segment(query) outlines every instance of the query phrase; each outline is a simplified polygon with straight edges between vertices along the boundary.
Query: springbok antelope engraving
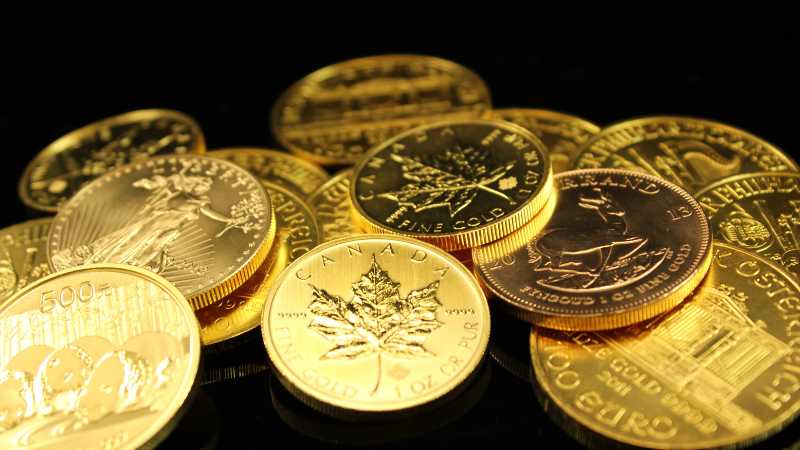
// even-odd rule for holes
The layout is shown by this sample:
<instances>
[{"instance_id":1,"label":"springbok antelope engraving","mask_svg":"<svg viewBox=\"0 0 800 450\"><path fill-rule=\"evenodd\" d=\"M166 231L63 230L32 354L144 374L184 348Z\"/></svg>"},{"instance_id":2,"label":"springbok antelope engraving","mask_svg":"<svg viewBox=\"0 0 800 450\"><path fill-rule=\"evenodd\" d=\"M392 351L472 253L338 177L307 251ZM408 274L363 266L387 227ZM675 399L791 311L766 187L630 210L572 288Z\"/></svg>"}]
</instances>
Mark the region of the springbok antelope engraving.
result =
<instances>
[{"instance_id":1,"label":"springbok antelope engraving","mask_svg":"<svg viewBox=\"0 0 800 450\"><path fill-rule=\"evenodd\" d=\"M610 269L619 267L620 263L630 258L648 242L647 238L629 233L629 226L624 208L600 188L593 189L594 196L580 195L578 205L582 208L594 212L602 221L604 225L589 227L581 230L569 228L559 228L547 230L536 240L528 244L529 261L535 272L549 272L553 275L539 282L544 286L571 289L586 289L604 287L600 277ZM646 268L640 268L635 271L640 275Z\"/></svg>"}]
</instances>

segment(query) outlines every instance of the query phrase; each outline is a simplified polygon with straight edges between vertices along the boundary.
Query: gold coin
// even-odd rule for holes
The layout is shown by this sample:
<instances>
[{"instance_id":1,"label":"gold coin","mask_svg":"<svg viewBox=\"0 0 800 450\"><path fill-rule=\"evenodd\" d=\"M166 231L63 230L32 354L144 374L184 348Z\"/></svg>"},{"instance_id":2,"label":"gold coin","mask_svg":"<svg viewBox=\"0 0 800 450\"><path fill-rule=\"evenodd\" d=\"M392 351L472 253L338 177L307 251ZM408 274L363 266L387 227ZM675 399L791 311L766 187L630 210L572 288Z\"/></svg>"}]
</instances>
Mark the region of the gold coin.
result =
<instances>
[{"instance_id":1,"label":"gold coin","mask_svg":"<svg viewBox=\"0 0 800 450\"><path fill-rule=\"evenodd\" d=\"M243 147L234 147L208 151L207 156L224 159L234 163L246 169L264 183L272 183L280 185L303 199L307 198L331 177L319 166L281 151L267 149Z\"/></svg>"},{"instance_id":2,"label":"gold coin","mask_svg":"<svg viewBox=\"0 0 800 450\"><path fill-rule=\"evenodd\" d=\"M112 448L119 449L152 448L170 432L183 412L197 377L200 357L200 342L197 323L182 294L164 279L147 271L126 265L104 264L69 269L42 279L26 287L0 307L0 409L0 447L50 449L77 448Z\"/></svg>"},{"instance_id":3,"label":"gold coin","mask_svg":"<svg viewBox=\"0 0 800 450\"><path fill-rule=\"evenodd\" d=\"M380 235L359 235L326 243L303 255L285 270L270 290L262 319L262 332L265 345L276 374L285 387L302 401L324 413L347 419L376 418L382 413L402 413L424 405L429 406L468 379L482 360L488 342L490 321L486 299L472 275L450 255L434 247L409 238Z\"/></svg>"},{"instance_id":4,"label":"gold coin","mask_svg":"<svg viewBox=\"0 0 800 450\"><path fill-rule=\"evenodd\" d=\"M466 119L481 117L491 106L489 93L486 85L475 73L451 61L420 55L382 55L351 60L325 67L296 82L278 100L273 107L271 118L272 133L285 148L307 159L326 165L344 165L357 163L369 148L386 140L401 132L423 124L446 119Z\"/></svg>"},{"instance_id":5,"label":"gold coin","mask_svg":"<svg viewBox=\"0 0 800 450\"><path fill-rule=\"evenodd\" d=\"M202 132L194 119L179 112L170 110L149 109L129 112L101 120L68 133L50 144L29 163L20 180L18 189L21 200L29 207L43 212L56 212L61 204L67 201L83 186L99 176L130 163L141 162L153 156L168 154L201 154L206 150Z\"/></svg>"},{"instance_id":6,"label":"gold coin","mask_svg":"<svg viewBox=\"0 0 800 450\"><path fill-rule=\"evenodd\" d=\"M709 274L691 298L674 310L644 324L607 332L550 332L534 328L530 337L531 354L538 385L551 401L550 416L561 413L592 432L627 444L651 448L696 448L739 447L763 438L788 424L800 409L797 396L800 359L796 353L800 286L796 278L771 262L727 244L715 243L713 260Z\"/></svg>"},{"instance_id":7,"label":"gold coin","mask_svg":"<svg viewBox=\"0 0 800 450\"><path fill-rule=\"evenodd\" d=\"M410 130L374 148L355 168L351 193L355 219L362 230L405 235L426 241L449 251L473 247L493 241L509 234L531 220L544 206L552 191L552 174L546 149L540 140L522 127L503 121L474 120L443 122Z\"/></svg>"},{"instance_id":8,"label":"gold coin","mask_svg":"<svg viewBox=\"0 0 800 450\"><path fill-rule=\"evenodd\" d=\"M757 253L787 269L796 276L800 275L800 173L773 173L763 172L758 173L738 175L721 180L699 191L696 196L707 215L711 224L712 232L715 242L726 242L752 252Z\"/></svg>"},{"instance_id":9,"label":"gold coin","mask_svg":"<svg viewBox=\"0 0 800 450\"><path fill-rule=\"evenodd\" d=\"M261 183L245 170L227 161L200 156L176 155L155 158L116 169L88 184L63 206L53 221L48 240L48 261L54 271L89 263L123 263L145 268L159 274L174 284L197 310L222 298L246 281L263 262L272 244L275 233L275 220L270 201Z\"/></svg>"},{"instance_id":10,"label":"gold coin","mask_svg":"<svg viewBox=\"0 0 800 450\"><path fill-rule=\"evenodd\" d=\"M10 226L0 230L0 306L16 292L36 280L50 274L50 268L47 262L46 251L46 245L51 219L47 218L28 221Z\"/></svg>"},{"instance_id":11,"label":"gold coin","mask_svg":"<svg viewBox=\"0 0 800 450\"><path fill-rule=\"evenodd\" d=\"M360 234L360 231L352 216L350 198L350 180L352 176L352 169L346 169L339 172L309 197L308 203L314 211L316 220L321 230L322 242L327 242L338 238L350 236L354 234Z\"/></svg>"},{"instance_id":12,"label":"gold coin","mask_svg":"<svg viewBox=\"0 0 800 450\"><path fill-rule=\"evenodd\" d=\"M542 231L532 237L520 237L522 230L506 238L474 250L473 255L480 278L501 300L500 305L519 318L544 327L571 330L594 330L614 328L640 322L673 308L687 297L703 278L709 266L711 239L708 222L698 202L681 188L660 178L634 172L605 169L566 172L555 176L558 192L558 207Z\"/></svg>"},{"instance_id":13,"label":"gold coin","mask_svg":"<svg viewBox=\"0 0 800 450\"><path fill-rule=\"evenodd\" d=\"M259 326L268 289L286 266L315 247L320 243L320 232L310 208L294 194L274 184L263 183L270 197L276 219L277 233L276 243L265 261L256 273L241 286L222 300L196 311L201 330L201 339L204 345L212 345L233 339Z\"/></svg>"},{"instance_id":14,"label":"gold coin","mask_svg":"<svg viewBox=\"0 0 800 450\"><path fill-rule=\"evenodd\" d=\"M649 117L621 122L603 129L597 136L584 145L576 159L574 167L578 169L601 168L616 168L643 172L666 179L694 193L717 180L739 173L795 171L799 170L794 161L772 144L742 130L723 124L706 120L684 117Z\"/></svg>"},{"instance_id":15,"label":"gold coin","mask_svg":"<svg viewBox=\"0 0 800 450\"><path fill-rule=\"evenodd\" d=\"M553 172L558 173L570 170L581 146L595 135L600 132L600 127L576 116L548 110L536 109L509 108L492 110L492 118L509 121L525 128L540 138L549 151Z\"/></svg>"}]
</instances>

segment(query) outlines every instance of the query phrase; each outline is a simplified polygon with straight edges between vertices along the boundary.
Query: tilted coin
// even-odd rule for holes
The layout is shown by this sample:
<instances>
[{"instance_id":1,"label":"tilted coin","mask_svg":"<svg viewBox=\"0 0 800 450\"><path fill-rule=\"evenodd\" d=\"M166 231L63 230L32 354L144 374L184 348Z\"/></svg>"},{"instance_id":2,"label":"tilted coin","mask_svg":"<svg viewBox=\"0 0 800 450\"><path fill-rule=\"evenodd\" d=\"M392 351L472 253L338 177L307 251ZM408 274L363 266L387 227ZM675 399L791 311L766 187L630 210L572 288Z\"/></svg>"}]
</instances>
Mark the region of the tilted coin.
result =
<instances>
[{"instance_id":1,"label":"tilted coin","mask_svg":"<svg viewBox=\"0 0 800 450\"><path fill-rule=\"evenodd\" d=\"M277 231L276 242L262 267L241 286L221 300L196 311L201 330L201 338L204 345L212 345L233 339L259 326L267 292L271 285L286 266L315 247L320 243L320 232L310 208L294 194L276 185L264 183L270 197L276 219Z\"/></svg>"},{"instance_id":2,"label":"tilted coin","mask_svg":"<svg viewBox=\"0 0 800 450\"><path fill-rule=\"evenodd\" d=\"M490 322L487 300L472 275L450 255L432 246L409 238L380 235L359 235L326 243L300 257L284 271L269 292L261 327L264 342L276 375L286 388L304 402L322 412L346 419L376 418L387 413L400 414L423 406L431 406L470 377L482 359L488 342Z\"/></svg>"},{"instance_id":3,"label":"tilted coin","mask_svg":"<svg viewBox=\"0 0 800 450\"><path fill-rule=\"evenodd\" d=\"M549 328L573 330L593 330L615 328L643 321L671 309L684 300L701 281L709 266L711 239L708 221L697 201L681 188L660 178L640 173L606 169L568 171L555 177L558 193L558 206L543 231L526 240L514 235L474 250L473 255L479 277L501 299L500 305L519 318Z\"/></svg>"},{"instance_id":4,"label":"tilted coin","mask_svg":"<svg viewBox=\"0 0 800 450\"><path fill-rule=\"evenodd\" d=\"M321 230L322 242L327 242L339 238L357 234L361 232L354 220L351 212L350 191L350 182L352 175L352 169L346 169L339 172L309 197L308 202L314 212L316 220Z\"/></svg>"},{"instance_id":5,"label":"tilted coin","mask_svg":"<svg viewBox=\"0 0 800 450\"><path fill-rule=\"evenodd\" d=\"M553 172L558 173L570 170L581 146L600 131L600 127L578 117L554 111L539 109L510 108L506 109L493 109L492 117L514 123L527 129L541 139L549 151Z\"/></svg>"},{"instance_id":6,"label":"tilted coin","mask_svg":"<svg viewBox=\"0 0 800 450\"><path fill-rule=\"evenodd\" d=\"M465 119L481 117L490 107L490 96L486 85L475 73L451 61L420 55L383 55L350 60L323 68L296 82L278 100L273 107L271 119L272 133L284 147L305 158L325 165L344 165L357 163L368 149L401 132L423 124L446 119Z\"/></svg>"},{"instance_id":7,"label":"tilted coin","mask_svg":"<svg viewBox=\"0 0 800 450\"><path fill-rule=\"evenodd\" d=\"M584 145L576 159L574 167L578 169L601 168L616 168L643 172L666 179L693 193L717 180L740 173L794 171L798 169L794 161L773 145L740 129L712 121L683 117L649 117L621 122L606 128Z\"/></svg>"},{"instance_id":8,"label":"tilted coin","mask_svg":"<svg viewBox=\"0 0 800 450\"><path fill-rule=\"evenodd\" d=\"M799 390L800 357L796 332L800 310L800 285L795 277L767 260L727 244L715 243L713 260L709 274L692 297L676 309L646 323L623 329L601 332L551 332L534 328L530 337L532 360L539 387L550 400L549 416L566 415L562 419L598 434L627 444L650 448L730 448L749 444L777 431L789 423L800 409Z\"/></svg>"},{"instance_id":9,"label":"tilted coin","mask_svg":"<svg viewBox=\"0 0 800 450\"><path fill-rule=\"evenodd\" d=\"M81 448L110 448L121 449L152 448L170 432L182 414L197 378L200 355L200 342L197 324L191 309L180 292L166 280L150 272L126 265L104 264L69 269L42 279L26 287L0 307L0 427L0 447L48 449Z\"/></svg>"},{"instance_id":10,"label":"tilted coin","mask_svg":"<svg viewBox=\"0 0 800 450\"><path fill-rule=\"evenodd\" d=\"M42 219L32 220L0 229L0 306L16 292L36 280L50 274L50 270L46 255L46 245L51 219Z\"/></svg>"},{"instance_id":11,"label":"tilted coin","mask_svg":"<svg viewBox=\"0 0 800 450\"><path fill-rule=\"evenodd\" d=\"M245 170L228 161L198 156L178 155L154 158L119 168L88 184L60 209L51 226L48 243L48 260L54 271L89 263L124 263L144 268L159 274L174 284L197 310L222 298L245 282L263 262L272 244L275 233L275 221L270 200L260 182Z\"/></svg>"},{"instance_id":12,"label":"tilted coin","mask_svg":"<svg viewBox=\"0 0 800 450\"><path fill-rule=\"evenodd\" d=\"M800 173L755 173L733 176L719 181L703 189L695 195L709 218L715 242L725 242L759 254L787 269L796 276L800 275Z\"/></svg>"},{"instance_id":13,"label":"tilted coin","mask_svg":"<svg viewBox=\"0 0 800 450\"><path fill-rule=\"evenodd\" d=\"M67 201L83 186L98 177L123 165L143 161L154 156L168 154L202 154L205 150L205 143L201 129L191 117L177 111L156 109L129 112L101 120L68 133L50 144L31 161L23 173L19 183L19 195L26 205L39 211L56 212L61 204Z\"/></svg>"},{"instance_id":14,"label":"tilted coin","mask_svg":"<svg viewBox=\"0 0 800 450\"><path fill-rule=\"evenodd\" d=\"M289 190L303 199L307 198L330 178L326 171L317 165L284 152L269 149L242 147L234 147L232 148L216 149L207 153L208 156L224 159L234 163L246 169L264 183L272 183L277 184Z\"/></svg>"},{"instance_id":15,"label":"tilted coin","mask_svg":"<svg viewBox=\"0 0 800 450\"><path fill-rule=\"evenodd\" d=\"M547 150L539 139L523 128L504 121L471 120L443 122L410 130L376 147L356 166L351 187L351 199L356 220L364 231L400 234L429 242L449 251L473 247L493 241L509 234L531 220L544 206L552 191L552 174Z\"/></svg>"}]
</instances>

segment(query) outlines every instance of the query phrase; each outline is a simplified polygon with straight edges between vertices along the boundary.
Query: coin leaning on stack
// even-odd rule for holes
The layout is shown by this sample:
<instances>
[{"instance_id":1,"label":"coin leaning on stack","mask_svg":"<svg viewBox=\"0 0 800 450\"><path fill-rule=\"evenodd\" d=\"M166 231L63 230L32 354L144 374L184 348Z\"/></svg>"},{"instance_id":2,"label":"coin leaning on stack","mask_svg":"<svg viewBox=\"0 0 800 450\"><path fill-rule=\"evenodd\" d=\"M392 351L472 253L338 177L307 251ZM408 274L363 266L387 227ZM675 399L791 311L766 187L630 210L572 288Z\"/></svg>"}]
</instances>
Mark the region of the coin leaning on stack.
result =
<instances>
[{"instance_id":1,"label":"coin leaning on stack","mask_svg":"<svg viewBox=\"0 0 800 450\"><path fill-rule=\"evenodd\" d=\"M789 323L797 312L800 216L797 164L771 143L728 125L687 117L644 117L601 128L578 117L547 110L514 108L492 110L487 86L475 73L453 62L420 55L386 55L352 60L326 67L296 82L273 106L270 125L277 140L291 152L257 147L232 147L206 151L202 130L192 118L170 109L134 111L91 124L54 141L35 157L20 179L19 194L27 207L57 215L0 229L0 328L28 331L0 333L1 440L9 446L58 448L71 445L133 448L158 444L185 410L197 381L226 382L271 368L278 382L303 405L345 422L390 421L385 430L421 411L429 418L456 407L455 399L475 389L490 339L490 311L532 325L529 343L514 335L531 358L503 366L535 369L531 381L548 413L579 440L590 445L605 440L648 448L738 446L762 439L791 422L800 408L791 379L798 372ZM247 347L259 329L266 355ZM332 176L317 164L339 167ZM210 369L199 374L201 355Z\"/></svg>"}]
</instances>

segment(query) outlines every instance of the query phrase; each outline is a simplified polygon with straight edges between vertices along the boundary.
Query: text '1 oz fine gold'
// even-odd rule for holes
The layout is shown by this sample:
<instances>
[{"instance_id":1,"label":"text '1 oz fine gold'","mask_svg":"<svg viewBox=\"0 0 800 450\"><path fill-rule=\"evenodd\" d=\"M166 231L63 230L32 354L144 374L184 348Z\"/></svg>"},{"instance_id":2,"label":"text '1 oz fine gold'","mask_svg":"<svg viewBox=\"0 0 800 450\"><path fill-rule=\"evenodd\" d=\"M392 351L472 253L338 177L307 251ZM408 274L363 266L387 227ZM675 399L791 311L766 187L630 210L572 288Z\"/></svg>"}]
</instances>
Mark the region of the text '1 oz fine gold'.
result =
<instances>
[{"instance_id":1,"label":"text '1 oz fine gold'","mask_svg":"<svg viewBox=\"0 0 800 450\"><path fill-rule=\"evenodd\" d=\"M528 223L544 206L552 191L552 173L547 152L541 141L524 128L507 122L475 120L443 122L410 130L376 147L355 168L351 189L354 217L364 231L405 235L426 241L449 251L473 247L501 238Z\"/></svg>"},{"instance_id":2,"label":"text '1 oz fine gold'","mask_svg":"<svg viewBox=\"0 0 800 450\"><path fill-rule=\"evenodd\" d=\"M430 245L408 238L380 235L359 235L326 243L302 256L285 270L270 290L262 321L262 334L271 361L281 382L301 400L320 411L346 419L363 419L406 413L441 399L471 376L482 359L487 346L490 326L488 304L475 279L454 257Z\"/></svg>"}]
</instances>

